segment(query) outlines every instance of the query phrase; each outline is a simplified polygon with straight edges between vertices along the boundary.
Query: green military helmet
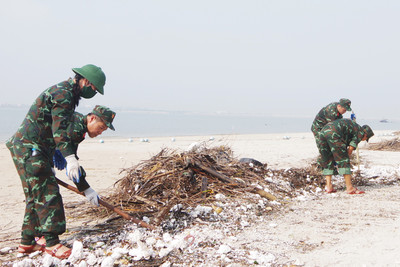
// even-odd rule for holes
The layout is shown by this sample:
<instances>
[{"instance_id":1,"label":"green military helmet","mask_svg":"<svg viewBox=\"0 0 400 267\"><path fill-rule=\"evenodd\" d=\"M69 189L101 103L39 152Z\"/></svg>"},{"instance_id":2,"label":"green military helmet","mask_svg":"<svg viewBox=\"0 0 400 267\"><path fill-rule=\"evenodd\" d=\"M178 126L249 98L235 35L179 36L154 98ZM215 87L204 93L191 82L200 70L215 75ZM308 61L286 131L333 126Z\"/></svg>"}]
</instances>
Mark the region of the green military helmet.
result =
<instances>
[{"instance_id":1,"label":"green military helmet","mask_svg":"<svg viewBox=\"0 0 400 267\"><path fill-rule=\"evenodd\" d=\"M114 117L117 114L107 107L100 105L96 105L92 112L91 113L97 116L102 119L109 129L110 128L111 130L115 130L115 129L112 124Z\"/></svg>"},{"instance_id":2,"label":"green military helmet","mask_svg":"<svg viewBox=\"0 0 400 267\"><path fill-rule=\"evenodd\" d=\"M347 110L345 111L352 111L351 106L350 108L351 104L351 101L349 99L343 98L341 100L340 98L339 104Z\"/></svg>"},{"instance_id":3,"label":"green military helmet","mask_svg":"<svg viewBox=\"0 0 400 267\"><path fill-rule=\"evenodd\" d=\"M98 92L103 95L104 93L104 86L106 81L106 77L104 73L101 68L96 66L92 64L88 64L80 68L74 68L72 69L75 73L80 75L85 78L91 83L95 86Z\"/></svg>"},{"instance_id":4,"label":"green military helmet","mask_svg":"<svg viewBox=\"0 0 400 267\"><path fill-rule=\"evenodd\" d=\"M362 127L364 131L367 136L367 141L366 139L367 143L371 137L374 136L374 133L370 127L371 126L365 125L362 126Z\"/></svg>"}]
</instances>

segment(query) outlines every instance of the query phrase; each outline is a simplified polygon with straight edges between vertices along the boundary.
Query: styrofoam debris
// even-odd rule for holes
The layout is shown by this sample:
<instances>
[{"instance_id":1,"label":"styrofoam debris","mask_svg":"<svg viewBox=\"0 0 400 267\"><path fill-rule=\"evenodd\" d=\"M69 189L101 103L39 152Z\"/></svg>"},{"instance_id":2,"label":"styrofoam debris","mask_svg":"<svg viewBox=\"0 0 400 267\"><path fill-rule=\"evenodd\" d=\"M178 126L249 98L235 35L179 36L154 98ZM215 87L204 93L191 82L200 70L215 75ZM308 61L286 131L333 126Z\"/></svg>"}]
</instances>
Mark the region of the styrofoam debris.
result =
<instances>
[{"instance_id":1,"label":"styrofoam debris","mask_svg":"<svg viewBox=\"0 0 400 267\"><path fill-rule=\"evenodd\" d=\"M87 263L92 266L96 265L97 261L98 262L97 258L93 253L89 253L89 254L86 259L87 259Z\"/></svg>"},{"instance_id":2,"label":"styrofoam debris","mask_svg":"<svg viewBox=\"0 0 400 267\"><path fill-rule=\"evenodd\" d=\"M220 193L219 193L215 195L215 199L222 200L220 199L225 199L226 197L226 196Z\"/></svg>"},{"instance_id":3,"label":"styrofoam debris","mask_svg":"<svg viewBox=\"0 0 400 267\"><path fill-rule=\"evenodd\" d=\"M257 251L250 251L249 254L249 259L253 261L255 261L259 264L263 265L268 264L270 264L274 262L276 258L273 254L269 253L265 254L262 254Z\"/></svg>"},{"instance_id":4,"label":"styrofoam debris","mask_svg":"<svg viewBox=\"0 0 400 267\"><path fill-rule=\"evenodd\" d=\"M224 245L224 244L220 246L217 252L217 253L222 254L226 254L230 252L232 250L230 246L226 245Z\"/></svg>"},{"instance_id":5,"label":"styrofoam debris","mask_svg":"<svg viewBox=\"0 0 400 267\"><path fill-rule=\"evenodd\" d=\"M114 265L115 260L111 257L106 257L101 263L101 267L113 267Z\"/></svg>"},{"instance_id":6,"label":"styrofoam debris","mask_svg":"<svg viewBox=\"0 0 400 267\"><path fill-rule=\"evenodd\" d=\"M8 253L13 249L10 247L5 247L1 249L0 252L2 254Z\"/></svg>"},{"instance_id":7,"label":"styrofoam debris","mask_svg":"<svg viewBox=\"0 0 400 267\"><path fill-rule=\"evenodd\" d=\"M74 241L72 249L71 254L68 259L68 260L72 262L76 262L82 259L83 257L83 246L82 242L78 241Z\"/></svg>"}]
</instances>

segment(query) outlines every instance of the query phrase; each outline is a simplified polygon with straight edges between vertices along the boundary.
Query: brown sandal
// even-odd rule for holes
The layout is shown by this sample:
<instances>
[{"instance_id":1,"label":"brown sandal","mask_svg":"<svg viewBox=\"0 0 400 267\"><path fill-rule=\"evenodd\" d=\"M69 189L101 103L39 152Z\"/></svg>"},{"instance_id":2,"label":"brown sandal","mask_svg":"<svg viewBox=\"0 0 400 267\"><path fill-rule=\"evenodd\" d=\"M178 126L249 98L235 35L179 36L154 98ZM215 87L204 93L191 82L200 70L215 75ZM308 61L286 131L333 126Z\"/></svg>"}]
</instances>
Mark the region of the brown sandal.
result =
<instances>
[{"instance_id":1,"label":"brown sandal","mask_svg":"<svg viewBox=\"0 0 400 267\"><path fill-rule=\"evenodd\" d=\"M19 245L18 250L19 253L28 254L38 251L44 251L44 247L40 245L36 244L32 245Z\"/></svg>"},{"instance_id":2,"label":"brown sandal","mask_svg":"<svg viewBox=\"0 0 400 267\"><path fill-rule=\"evenodd\" d=\"M72 249L70 249L66 251L61 255L57 256L56 254L58 250L59 249L64 245L60 244L58 246L51 250L46 248L45 251L47 253L54 257L61 259L66 259L71 255Z\"/></svg>"}]
</instances>

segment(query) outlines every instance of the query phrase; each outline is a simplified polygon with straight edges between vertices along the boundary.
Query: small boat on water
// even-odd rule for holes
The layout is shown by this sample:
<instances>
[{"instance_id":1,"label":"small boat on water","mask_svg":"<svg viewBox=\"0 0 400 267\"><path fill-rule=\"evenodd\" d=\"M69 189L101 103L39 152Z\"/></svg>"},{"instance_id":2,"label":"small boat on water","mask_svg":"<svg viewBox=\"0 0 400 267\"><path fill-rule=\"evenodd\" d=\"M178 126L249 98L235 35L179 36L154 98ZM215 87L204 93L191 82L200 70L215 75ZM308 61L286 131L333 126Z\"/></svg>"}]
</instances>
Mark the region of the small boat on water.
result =
<instances>
[{"instance_id":1,"label":"small boat on water","mask_svg":"<svg viewBox=\"0 0 400 267\"><path fill-rule=\"evenodd\" d=\"M390 121L387 119L383 119L379 121L382 123L388 123Z\"/></svg>"}]
</instances>

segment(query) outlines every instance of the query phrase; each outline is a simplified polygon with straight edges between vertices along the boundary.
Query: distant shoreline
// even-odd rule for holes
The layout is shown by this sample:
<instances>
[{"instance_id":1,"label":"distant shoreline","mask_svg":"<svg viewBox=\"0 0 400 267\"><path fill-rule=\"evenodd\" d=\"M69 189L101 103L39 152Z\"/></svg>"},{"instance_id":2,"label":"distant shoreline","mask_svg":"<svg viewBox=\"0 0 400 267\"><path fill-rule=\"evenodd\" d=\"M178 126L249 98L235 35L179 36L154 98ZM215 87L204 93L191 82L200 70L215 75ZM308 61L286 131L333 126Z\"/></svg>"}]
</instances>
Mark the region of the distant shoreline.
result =
<instances>
[{"instance_id":1,"label":"distant shoreline","mask_svg":"<svg viewBox=\"0 0 400 267\"><path fill-rule=\"evenodd\" d=\"M310 132L290 132L268 133L243 133L213 134L203 134L181 135L149 135L145 136L125 135L103 135L93 138L88 137L84 140L87 141L99 142L101 140L113 140L117 141L126 140L132 139L132 142L141 142L146 143L140 140L146 137L150 141L152 140L148 138L158 139L162 139L183 138L191 138L189 139L197 138L201 139L230 137L237 136L247 136L252 137L256 136L263 137L261 136L277 137L275 138L282 137L282 138L286 137L307 135L311 134L311 130ZM376 136L389 135L400 130L397 129L395 130L375 130L374 132ZM5 144L6 141L10 136L4 138L0 135L0 144Z\"/></svg>"}]
</instances>

